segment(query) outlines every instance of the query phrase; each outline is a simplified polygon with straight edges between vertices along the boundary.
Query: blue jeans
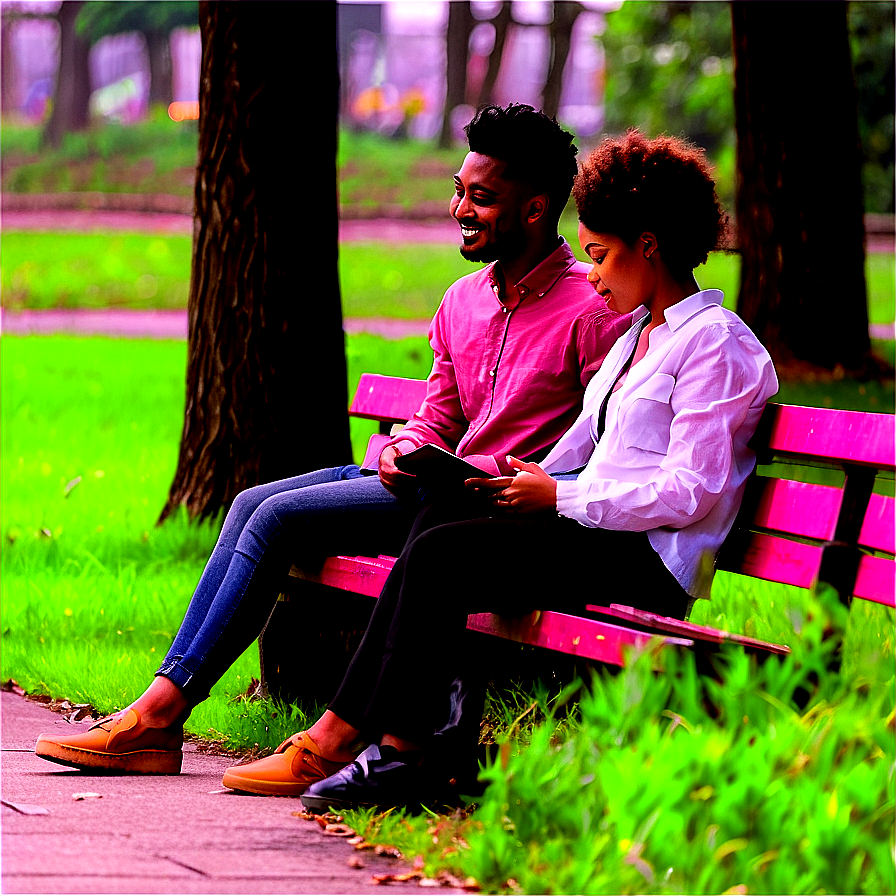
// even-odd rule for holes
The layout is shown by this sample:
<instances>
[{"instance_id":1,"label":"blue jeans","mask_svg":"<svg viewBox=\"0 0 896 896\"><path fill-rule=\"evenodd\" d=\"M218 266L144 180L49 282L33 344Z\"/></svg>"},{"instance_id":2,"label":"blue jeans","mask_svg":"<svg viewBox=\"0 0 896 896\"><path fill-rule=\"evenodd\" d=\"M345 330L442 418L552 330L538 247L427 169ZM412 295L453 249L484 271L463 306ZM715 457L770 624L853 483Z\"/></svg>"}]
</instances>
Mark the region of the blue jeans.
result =
<instances>
[{"instance_id":1,"label":"blue jeans","mask_svg":"<svg viewBox=\"0 0 896 896\"><path fill-rule=\"evenodd\" d=\"M156 674L166 676L180 688L193 706L207 697L210 688L260 633L271 612L292 563L311 570L319 567L325 557L335 554L400 554L418 507L416 501L399 501L383 487L377 475L364 475L356 465L325 469L248 489L237 496L226 517L219 538L197 586L175 640Z\"/></svg>"}]
</instances>

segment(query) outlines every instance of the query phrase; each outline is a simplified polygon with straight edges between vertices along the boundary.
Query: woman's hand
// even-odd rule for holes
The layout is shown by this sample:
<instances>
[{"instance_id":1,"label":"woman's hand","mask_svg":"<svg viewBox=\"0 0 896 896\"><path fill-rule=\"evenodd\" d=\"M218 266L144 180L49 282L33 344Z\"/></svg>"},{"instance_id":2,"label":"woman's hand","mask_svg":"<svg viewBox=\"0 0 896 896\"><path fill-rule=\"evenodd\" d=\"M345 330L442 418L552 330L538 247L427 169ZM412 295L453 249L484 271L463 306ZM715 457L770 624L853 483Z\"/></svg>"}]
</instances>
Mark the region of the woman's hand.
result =
<instances>
[{"instance_id":1,"label":"woman's hand","mask_svg":"<svg viewBox=\"0 0 896 896\"><path fill-rule=\"evenodd\" d=\"M508 455L507 462L516 471L515 475L488 479L468 479L464 484L487 497L491 495L495 507L508 513L517 514L536 513L556 510L556 481L536 464L523 462Z\"/></svg>"}]
</instances>

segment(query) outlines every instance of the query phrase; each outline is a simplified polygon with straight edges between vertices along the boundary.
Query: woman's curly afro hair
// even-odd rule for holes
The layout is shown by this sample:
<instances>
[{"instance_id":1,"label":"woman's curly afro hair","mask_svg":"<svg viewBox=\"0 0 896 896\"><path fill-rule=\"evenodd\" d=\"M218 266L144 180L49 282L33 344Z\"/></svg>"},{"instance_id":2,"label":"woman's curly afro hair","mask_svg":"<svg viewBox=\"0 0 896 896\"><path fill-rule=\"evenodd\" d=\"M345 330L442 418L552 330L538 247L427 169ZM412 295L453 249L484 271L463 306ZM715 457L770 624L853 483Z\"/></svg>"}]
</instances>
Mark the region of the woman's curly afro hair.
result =
<instances>
[{"instance_id":1,"label":"woman's curly afro hair","mask_svg":"<svg viewBox=\"0 0 896 896\"><path fill-rule=\"evenodd\" d=\"M681 139L665 136L650 139L631 129L624 137L605 139L583 163L574 183L573 192L580 221L592 232L613 234L631 244L644 232L654 233L663 260L673 274L682 277L707 260L709 252L722 246L727 228L727 218L719 202L710 168L701 149Z\"/></svg>"}]
</instances>

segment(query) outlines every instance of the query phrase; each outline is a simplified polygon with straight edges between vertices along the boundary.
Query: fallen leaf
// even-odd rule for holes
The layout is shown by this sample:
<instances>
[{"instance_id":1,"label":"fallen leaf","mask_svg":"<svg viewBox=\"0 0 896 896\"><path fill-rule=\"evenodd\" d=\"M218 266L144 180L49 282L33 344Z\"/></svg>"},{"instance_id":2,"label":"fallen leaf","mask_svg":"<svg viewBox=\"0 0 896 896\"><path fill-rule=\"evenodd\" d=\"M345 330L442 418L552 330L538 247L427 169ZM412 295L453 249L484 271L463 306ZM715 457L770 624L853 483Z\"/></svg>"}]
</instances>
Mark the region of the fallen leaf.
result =
<instances>
[{"instance_id":1,"label":"fallen leaf","mask_svg":"<svg viewBox=\"0 0 896 896\"><path fill-rule=\"evenodd\" d=\"M77 486L82 480L82 476L77 476L66 484L64 488L64 498L67 498L70 494Z\"/></svg>"},{"instance_id":2,"label":"fallen leaf","mask_svg":"<svg viewBox=\"0 0 896 896\"><path fill-rule=\"evenodd\" d=\"M327 824L324 829L324 835L343 837L355 837L355 831L346 824Z\"/></svg>"},{"instance_id":3,"label":"fallen leaf","mask_svg":"<svg viewBox=\"0 0 896 896\"><path fill-rule=\"evenodd\" d=\"M83 800L94 799L101 799L102 795L98 793L90 792L80 792L73 794L73 799L77 801Z\"/></svg>"},{"instance_id":4,"label":"fallen leaf","mask_svg":"<svg viewBox=\"0 0 896 896\"><path fill-rule=\"evenodd\" d=\"M15 680L10 678L4 681L0 686L0 690L7 692L11 692L24 697L25 692Z\"/></svg>"},{"instance_id":5,"label":"fallen leaf","mask_svg":"<svg viewBox=\"0 0 896 896\"><path fill-rule=\"evenodd\" d=\"M372 883L379 884L400 883L423 879L422 872L416 871L403 873L384 873L374 874L372 878Z\"/></svg>"},{"instance_id":6,"label":"fallen leaf","mask_svg":"<svg viewBox=\"0 0 896 896\"><path fill-rule=\"evenodd\" d=\"M353 868L362 869L367 866L366 865L362 858L358 856L350 856L347 862L348 866Z\"/></svg>"}]
</instances>

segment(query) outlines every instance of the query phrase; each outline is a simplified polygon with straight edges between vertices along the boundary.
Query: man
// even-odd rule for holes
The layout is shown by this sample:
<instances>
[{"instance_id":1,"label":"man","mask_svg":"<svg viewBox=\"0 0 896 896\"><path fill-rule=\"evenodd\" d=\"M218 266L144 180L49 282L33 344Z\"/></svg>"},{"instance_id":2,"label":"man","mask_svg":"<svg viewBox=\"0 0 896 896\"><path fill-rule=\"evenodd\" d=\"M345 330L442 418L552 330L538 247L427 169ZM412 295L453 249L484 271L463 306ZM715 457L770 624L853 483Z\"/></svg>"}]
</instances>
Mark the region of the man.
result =
<instances>
[{"instance_id":1,"label":"man","mask_svg":"<svg viewBox=\"0 0 896 896\"><path fill-rule=\"evenodd\" d=\"M446 448L490 473L509 473L506 455L532 461L541 459L578 416L585 386L629 321L609 311L586 280L587 265L576 262L568 244L558 234L558 223L576 172L575 145L555 121L525 105L483 108L466 128L470 151L456 177L451 213L460 226L463 255L472 261L493 263L455 283L447 292L429 328L434 360L423 404L406 427L381 450L377 477L350 464L248 489L236 498L173 644L148 690L123 712L72 738L41 737L36 752L51 761L85 767L125 770L140 757L178 771L183 722L229 666L257 636L270 613L272 600L291 563L313 566L334 553L400 553L420 504L416 478L396 468L398 455L428 442ZM353 759L358 749L313 740L303 731L283 743L271 757L228 769L222 783L236 790L271 795L300 795L310 783L327 777Z\"/></svg>"}]
</instances>

